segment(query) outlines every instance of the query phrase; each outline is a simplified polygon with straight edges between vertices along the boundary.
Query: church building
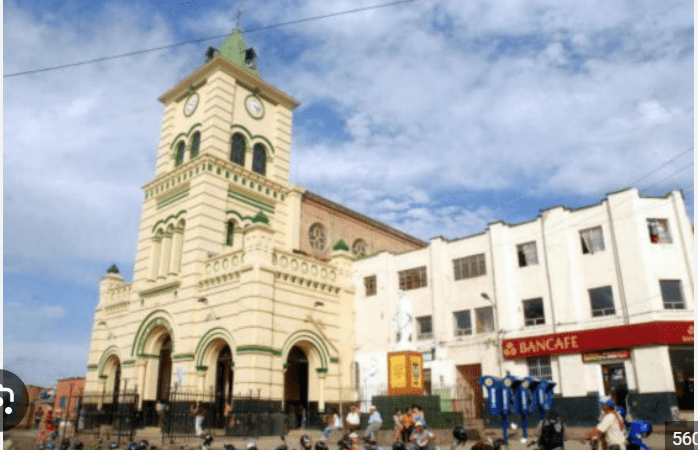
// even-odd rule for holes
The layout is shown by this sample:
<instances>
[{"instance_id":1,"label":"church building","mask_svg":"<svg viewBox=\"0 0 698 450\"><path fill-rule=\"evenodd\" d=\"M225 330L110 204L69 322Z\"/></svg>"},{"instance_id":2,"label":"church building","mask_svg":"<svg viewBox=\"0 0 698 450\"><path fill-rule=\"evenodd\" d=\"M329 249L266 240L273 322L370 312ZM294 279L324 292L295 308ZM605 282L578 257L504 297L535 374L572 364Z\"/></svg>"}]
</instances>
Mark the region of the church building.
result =
<instances>
[{"instance_id":1,"label":"church building","mask_svg":"<svg viewBox=\"0 0 698 450\"><path fill-rule=\"evenodd\" d=\"M175 392L211 403L218 419L233 398L255 403L256 411L279 412L302 406L317 412L352 398L354 313L353 260L382 251L401 252L425 247L427 243L359 214L289 182L292 134L292 115L299 102L263 80L255 67L255 51L245 47L241 34L235 30L218 50L210 48L204 64L159 97L164 110L154 178L145 184L133 279L128 284L114 266L101 280L89 352L85 391L116 399L119 393L135 391L146 425L154 425L156 404L169 402Z\"/></svg>"}]
</instances>

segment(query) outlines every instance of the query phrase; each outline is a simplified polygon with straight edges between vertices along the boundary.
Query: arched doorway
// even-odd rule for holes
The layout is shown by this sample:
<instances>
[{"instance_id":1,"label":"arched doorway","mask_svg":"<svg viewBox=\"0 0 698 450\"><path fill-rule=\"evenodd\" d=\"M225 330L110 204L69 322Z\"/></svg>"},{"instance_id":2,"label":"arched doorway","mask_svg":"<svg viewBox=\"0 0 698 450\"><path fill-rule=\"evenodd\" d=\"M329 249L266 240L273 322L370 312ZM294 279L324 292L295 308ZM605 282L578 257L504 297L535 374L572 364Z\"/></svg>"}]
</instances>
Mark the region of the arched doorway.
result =
<instances>
[{"instance_id":1,"label":"arched doorway","mask_svg":"<svg viewBox=\"0 0 698 450\"><path fill-rule=\"evenodd\" d=\"M121 377L121 366L119 358L115 355L111 355L105 362L103 372L104 383L103 387L104 393L104 402L102 408L106 416L108 423L111 423L114 414L118 408L119 400Z\"/></svg>"},{"instance_id":2,"label":"arched doorway","mask_svg":"<svg viewBox=\"0 0 698 450\"><path fill-rule=\"evenodd\" d=\"M287 357L284 384L284 400L285 408L287 413L294 413L296 416L296 425L300 427L303 410L307 415L308 405L308 390L309 366L308 357L304 350L296 345L291 348Z\"/></svg>"},{"instance_id":3,"label":"arched doorway","mask_svg":"<svg viewBox=\"0 0 698 450\"><path fill-rule=\"evenodd\" d=\"M225 405L231 403L233 389L234 375L232 364L232 353L229 346L225 345L219 353L216 363L215 396L214 401L213 424L214 428L223 428L225 425Z\"/></svg>"},{"instance_id":4,"label":"arched doorway","mask_svg":"<svg viewBox=\"0 0 698 450\"><path fill-rule=\"evenodd\" d=\"M172 340L168 333L163 339L158 358L158 378L157 382L156 401L165 402L169 402L170 385L172 370Z\"/></svg>"}]
</instances>

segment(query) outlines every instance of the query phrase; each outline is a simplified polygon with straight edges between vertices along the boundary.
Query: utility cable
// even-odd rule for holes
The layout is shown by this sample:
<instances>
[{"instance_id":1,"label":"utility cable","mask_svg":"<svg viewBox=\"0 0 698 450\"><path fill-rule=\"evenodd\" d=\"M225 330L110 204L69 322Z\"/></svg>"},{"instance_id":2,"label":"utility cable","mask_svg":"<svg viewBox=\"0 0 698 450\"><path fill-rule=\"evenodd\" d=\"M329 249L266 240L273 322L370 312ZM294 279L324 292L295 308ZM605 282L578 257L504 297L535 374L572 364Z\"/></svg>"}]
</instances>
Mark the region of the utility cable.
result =
<instances>
[{"instance_id":1,"label":"utility cable","mask_svg":"<svg viewBox=\"0 0 698 450\"><path fill-rule=\"evenodd\" d=\"M137 55L156 51L169 49L185 45L198 43L226 37L228 34L196 39L163 46L139 50L134 51L122 54L108 56L56 66L12 73L3 75L3 78L7 78L37 73L90 64ZM242 33L249 33L298 24L350 14L387 7L416 2L421 0L400 0L392 2L351 9L322 15L314 16L268 25L256 27L242 31Z\"/></svg>"}]
</instances>

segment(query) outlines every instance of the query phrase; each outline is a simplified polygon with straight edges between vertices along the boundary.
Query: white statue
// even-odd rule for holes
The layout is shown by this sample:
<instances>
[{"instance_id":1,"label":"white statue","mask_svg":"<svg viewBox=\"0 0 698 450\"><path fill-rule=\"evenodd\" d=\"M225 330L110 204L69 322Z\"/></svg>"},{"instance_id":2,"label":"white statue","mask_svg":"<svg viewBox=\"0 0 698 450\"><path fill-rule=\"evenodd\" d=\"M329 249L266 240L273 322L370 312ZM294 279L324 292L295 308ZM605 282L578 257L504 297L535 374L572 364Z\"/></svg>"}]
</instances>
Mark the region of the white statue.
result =
<instances>
[{"instance_id":1,"label":"white statue","mask_svg":"<svg viewBox=\"0 0 698 450\"><path fill-rule=\"evenodd\" d=\"M397 311L393 318L393 322L395 326L395 331L397 334L396 350L405 350L410 348L411 346L413 334L413 318L411 300L406 296L402 290L398 290L398 296Z\"/></svg>"}]
</instances>

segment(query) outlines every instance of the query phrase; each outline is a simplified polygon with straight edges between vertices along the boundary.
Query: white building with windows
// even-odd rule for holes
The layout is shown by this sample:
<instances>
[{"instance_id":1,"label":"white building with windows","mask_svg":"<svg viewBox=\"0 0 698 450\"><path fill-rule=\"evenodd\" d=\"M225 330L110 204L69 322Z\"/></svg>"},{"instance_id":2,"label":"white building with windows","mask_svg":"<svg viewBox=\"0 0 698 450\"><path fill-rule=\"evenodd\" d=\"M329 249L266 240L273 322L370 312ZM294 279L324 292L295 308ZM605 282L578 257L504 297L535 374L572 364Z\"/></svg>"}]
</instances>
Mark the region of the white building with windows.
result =
<instances>
[{"instance_id":1,"label":"white building with windows","mask_svg":"<svg viewBox=\"0 0 698 450\"><path fill-rule=\"evenodd\" d=\"M597 397L610 393L639 417L656 421L669 420L672 408L693 409L693 232L681 192L675 191L661 198L640 196L635 188L609 194L600 203L574 210L559 206L542 211L537 219L517 224L493 223L483 233L450 241L440 237L433 238L428 247L399 254L385 252L354 263L356 322L356 352L360 389L374 394L382 390L375 380L387 383L386 353L393 350L399 338L392 322L400 297L409 299L413 317L411 349L423 352L427 390L442 397L441 405L464 411L468 418L488 417L481 407L483 391L476 381L482 375L540 376L555 381L556 405L570 423L589 424L598 417ZM383 373L366 376L366 367L375 372L375 361Z\"/></svg>"}]
</instances>

